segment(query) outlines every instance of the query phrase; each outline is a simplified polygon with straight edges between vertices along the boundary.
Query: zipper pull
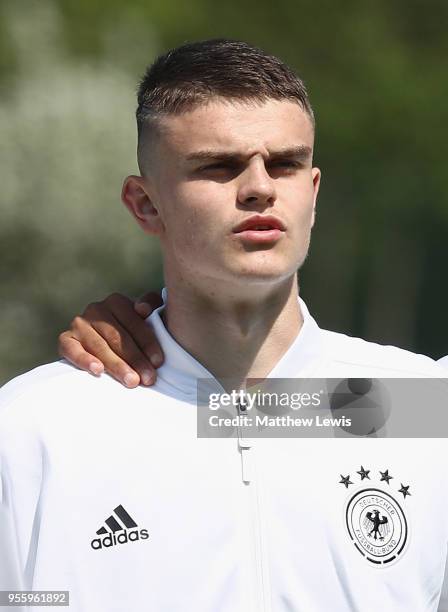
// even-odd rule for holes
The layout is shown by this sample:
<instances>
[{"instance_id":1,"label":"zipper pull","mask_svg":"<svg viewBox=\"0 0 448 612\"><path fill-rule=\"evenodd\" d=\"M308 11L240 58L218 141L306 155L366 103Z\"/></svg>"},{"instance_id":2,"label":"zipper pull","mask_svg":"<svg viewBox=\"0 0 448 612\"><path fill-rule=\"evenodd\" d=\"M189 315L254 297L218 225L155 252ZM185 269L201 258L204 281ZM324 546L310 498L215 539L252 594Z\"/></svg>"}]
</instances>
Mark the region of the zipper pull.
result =
<instances>
[{"instance_id":1,"label":"zipper pull","mask_svg":"<svg viewBox=\"0 0 448 612\"><path fill-rule=\"evenodd\" d=\"M251 450L254 443L249 439L245 438L240 426L238 426L238 445L241 456L242 468L242 481L246 484L250 484L252 477L252 463L251 456L252 458ZM239 416L243 415L247 415L247 406L239 400L237 407Z\"/></svg>"},{"instance_id":2,"label":"zipper pull","mask_svg":"<svg viewBox=\"0 0 448 612\"><path fill-rule=\"evenodd\" d=\"M252 480L252 459L251 448L240 447L241 458L242 472L242 480L244 484L250 484Z\"/></svg>"}]
</instances>

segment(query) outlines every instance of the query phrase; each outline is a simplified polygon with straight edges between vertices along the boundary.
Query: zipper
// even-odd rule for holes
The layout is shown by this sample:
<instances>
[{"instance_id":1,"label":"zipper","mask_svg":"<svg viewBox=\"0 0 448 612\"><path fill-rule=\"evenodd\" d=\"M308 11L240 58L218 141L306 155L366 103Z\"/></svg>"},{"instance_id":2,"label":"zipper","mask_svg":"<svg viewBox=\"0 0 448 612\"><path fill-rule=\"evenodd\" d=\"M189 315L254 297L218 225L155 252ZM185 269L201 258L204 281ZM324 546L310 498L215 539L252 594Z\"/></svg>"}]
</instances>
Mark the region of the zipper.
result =
<instances>
[{"instance_id":1,"label":"zipper","mask_svg":"<svg viewBox=\"0 0 448 612\"><path fill-rule=\"evenodd\" d=\"M249 509L249 527L253 561L254 565L252 575L252 600L254 604L254 612L268 612L272 609L269 604L270 596L266 597L267 592L267 568L261 516L262 512L262 506L259 487L257 480L255 456L256 452L254 440L245 437L243 428L238 425L238 445L241 456L242 481L248 495ZM247 415L247 409L238 401L238 415Z\"/></svg>"},{"instance_id":2,"label":"zipper","mask_svg":"<svg viewBox=\"0 0 448 612\"><path fill-rule=\"evenodd\" d=\"M271 603L270 586L268 558L265 538L266 530L263 513L263 493L260 479L256 473L256 469L254 469L255 474L253 490L255 513L254 524L256 541L255 546L257 554L257 571L259 578L260 590L261 598L259 610L263 612L271 612Z\"/></svg>"}]
</instances>

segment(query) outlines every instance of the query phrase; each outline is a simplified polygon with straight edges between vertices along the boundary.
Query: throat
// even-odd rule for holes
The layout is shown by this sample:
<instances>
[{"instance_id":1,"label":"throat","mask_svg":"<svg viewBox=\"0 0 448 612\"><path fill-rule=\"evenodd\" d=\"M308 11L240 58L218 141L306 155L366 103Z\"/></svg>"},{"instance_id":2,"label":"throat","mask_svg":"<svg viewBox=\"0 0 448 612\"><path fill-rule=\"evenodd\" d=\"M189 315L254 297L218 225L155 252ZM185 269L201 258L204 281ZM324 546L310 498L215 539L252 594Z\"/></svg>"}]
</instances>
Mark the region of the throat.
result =
<instances>
[{"instance_id":1,"label":"throat","mask_svg":"<svg viewBox=\"0 0 448 612\"><path fill-rule=\"evenodd\" d=\"M277 364L295 340L304 324L296 292L284 300L272 300L256 305L238 303L228 304L218 304L209 300L195 300L194 304L184 304L178 308L179 302L175 300L172 308L169 298L164 319L165 325L177 342L219 380L231 379L242 382L247 378L265 378Z\"/></svg>"}]
</instances>

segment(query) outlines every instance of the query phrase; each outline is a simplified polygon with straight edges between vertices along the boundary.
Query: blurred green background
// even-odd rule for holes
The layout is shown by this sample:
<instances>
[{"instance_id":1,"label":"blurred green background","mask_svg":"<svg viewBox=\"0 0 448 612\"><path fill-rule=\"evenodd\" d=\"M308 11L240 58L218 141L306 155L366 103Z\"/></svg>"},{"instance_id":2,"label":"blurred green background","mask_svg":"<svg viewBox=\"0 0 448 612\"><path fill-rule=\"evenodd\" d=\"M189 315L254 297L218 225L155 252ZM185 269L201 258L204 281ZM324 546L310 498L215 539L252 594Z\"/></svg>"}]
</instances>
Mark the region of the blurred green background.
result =
<instances>
[{"instance_id":1,"label":"blurred green background","mask_svg":"<svg viewBox=\"0 0 448 612\"><path fill-rule=\"evenodd\" d=\"M136 171L134 114L136 81L156 55L187 40L220 36L244 39L278 55L294 67L307 83L317 118L316 163L323 169L323 183L310 255L301 276L301 292L321 326L439 357L448 352L447 302L448 214L447 148L448 94L448 3L444 0L378 0L374 3L321 1L249 0L243 2L202 0L153 2L134 0L43 0L39 3L3 0L0 9L0 159L1 163L0 240L0 382L38 364L56 358L56 336L86 304L116 290L135 296L162 283L158 244L141 233L119 201L122 177Z\"/></svg>"}]
</instances>

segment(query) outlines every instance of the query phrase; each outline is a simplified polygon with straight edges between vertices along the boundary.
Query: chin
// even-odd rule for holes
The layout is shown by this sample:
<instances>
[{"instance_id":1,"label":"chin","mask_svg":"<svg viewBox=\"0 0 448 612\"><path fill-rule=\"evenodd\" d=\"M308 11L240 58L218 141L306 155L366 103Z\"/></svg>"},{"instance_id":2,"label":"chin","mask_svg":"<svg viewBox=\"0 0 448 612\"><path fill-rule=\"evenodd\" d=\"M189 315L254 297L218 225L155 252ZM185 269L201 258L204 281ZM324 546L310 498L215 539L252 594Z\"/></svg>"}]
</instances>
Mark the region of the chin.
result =
<instances>
[{"instance_id":1,"label":"chin","mask_svg":"<svg viewBox=\"0 0 448 612\"><path fill-rule=\"evenodd\" d=\"M275 267L269 268L265 266L261 268L251 269L242 269L237 272L237 277L240 281L243 280L247 284L253 285L270 283L274 284L279 283L288 279L295 275L297 271L296 267L281 268Z\"/></svg>"},{"instance_id":2,"label":"chin","mask_svg":"<svg viewBox=\"0 0 448 612\"><path fill-rule=\"evenodd\" d=\"M296 273L302 262L297 260L297 257L293 260L282 257L266 257L266 253L263 256L255 258L251 261L237 262L241 265L234 266L238 269L234 270L240 278L244 278L248 282L257 283L281 281L289 278Z\"/></svg>"}]
</instances>

